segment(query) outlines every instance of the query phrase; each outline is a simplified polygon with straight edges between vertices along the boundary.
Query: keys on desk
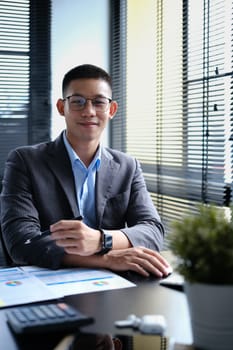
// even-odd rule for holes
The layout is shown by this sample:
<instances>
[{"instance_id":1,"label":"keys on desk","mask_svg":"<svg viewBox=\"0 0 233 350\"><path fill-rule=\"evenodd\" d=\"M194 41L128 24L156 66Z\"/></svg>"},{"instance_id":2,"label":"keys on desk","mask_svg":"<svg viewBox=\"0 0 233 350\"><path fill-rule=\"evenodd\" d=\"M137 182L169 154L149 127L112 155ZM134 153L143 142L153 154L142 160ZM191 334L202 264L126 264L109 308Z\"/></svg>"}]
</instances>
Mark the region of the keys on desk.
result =
<instances>
[{"instance_id":1,"label":"keys on desk","mask_svg":"<svg viewBox=\"0 0 233 350\"><path fill-rule=\"evenodd\" d=\"M14 307L5 311L8 323L13 332L17 334L28 334L44 332L61 331L77 331L79 327L92 323L94 321L92 317L89 317L83 314L79 311L71 306L63 302L64 303L53 303L33 305L28 305L24 306Z\"/></svg>"}]
</instances>

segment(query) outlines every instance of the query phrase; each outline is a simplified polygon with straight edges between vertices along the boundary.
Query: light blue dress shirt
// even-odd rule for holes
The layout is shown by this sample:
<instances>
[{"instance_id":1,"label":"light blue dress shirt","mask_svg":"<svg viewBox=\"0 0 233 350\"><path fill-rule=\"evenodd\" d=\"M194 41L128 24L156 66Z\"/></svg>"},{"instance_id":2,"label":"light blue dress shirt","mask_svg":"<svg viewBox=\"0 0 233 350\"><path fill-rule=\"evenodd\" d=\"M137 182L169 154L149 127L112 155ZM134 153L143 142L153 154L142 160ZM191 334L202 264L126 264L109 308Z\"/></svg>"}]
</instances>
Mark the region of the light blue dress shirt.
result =
<instances>
[{"instance_id":1,"label":"light blue dress shirt","mask_svg":"<svg viewBox=\"0 0 233 350\"><path fill-rule=\"evenodd\" d=\"M100 166L101 160L101 147L99 147L95 156L90 165L87 168L85 165L75 152L67 140L65 130L63 136L64 143L68 153L72 166L75 181L76 191L77 200L80 212L83 218L83 222L92 228L96 228L96 216L95 193L95 188L96 174Z\"/></svg>"}]
</instances>

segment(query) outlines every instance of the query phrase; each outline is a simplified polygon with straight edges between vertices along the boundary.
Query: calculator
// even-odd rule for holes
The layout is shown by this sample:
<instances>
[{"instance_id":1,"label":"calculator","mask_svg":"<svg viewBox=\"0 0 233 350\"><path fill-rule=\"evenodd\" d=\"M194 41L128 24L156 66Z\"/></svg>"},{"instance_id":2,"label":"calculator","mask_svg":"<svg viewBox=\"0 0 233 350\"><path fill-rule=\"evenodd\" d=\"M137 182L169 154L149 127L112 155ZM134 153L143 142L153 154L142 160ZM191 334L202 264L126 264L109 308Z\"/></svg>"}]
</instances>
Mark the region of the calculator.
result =
<instances>
[{"instance_id":1,"label":"calculator","mask_svg":"<svg viewBox=\"0 0 233 350\"><path fill-rule=\"evenodd\" d=\"M6 310L5 312L8 324L14 333L19 334L27 334L48 332L59 331L77 331L81 327L93 323L94 319L81 313L80 311L68 304L63 302L56 302L58 303L39 304L14 307Z\"/></svg>"}]
</instances>

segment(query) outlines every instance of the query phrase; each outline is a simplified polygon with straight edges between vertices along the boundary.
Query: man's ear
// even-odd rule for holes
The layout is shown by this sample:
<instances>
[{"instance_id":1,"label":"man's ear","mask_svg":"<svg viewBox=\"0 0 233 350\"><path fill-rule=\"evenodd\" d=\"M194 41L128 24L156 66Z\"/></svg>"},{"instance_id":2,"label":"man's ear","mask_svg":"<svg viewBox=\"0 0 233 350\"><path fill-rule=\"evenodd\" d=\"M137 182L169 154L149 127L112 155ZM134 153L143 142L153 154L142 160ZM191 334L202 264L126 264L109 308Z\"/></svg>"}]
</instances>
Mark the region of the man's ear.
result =
<instances>
[{"instance_id":1,"label":"man's ear","mask_svg":"<svg viewBox=\"0 0 233 350\"><path fill-rule=\"evenodd\" d=\"M110 119L112 119L115 115L116 114L118 109L118 105L116 101L112 101L110 105L110 112L109 110Z\"/></svg>"},{"instance_id":2,"label":"man's ear","mask_svg":"<svg viewBox=\"0 0 233 350\"><path fill-rule=\"evenodd\" d=\"M64 116L64 101L62 99L58 99L57 104L56 102L57 109L60 115Z\"/></svg>"}]
</instances>

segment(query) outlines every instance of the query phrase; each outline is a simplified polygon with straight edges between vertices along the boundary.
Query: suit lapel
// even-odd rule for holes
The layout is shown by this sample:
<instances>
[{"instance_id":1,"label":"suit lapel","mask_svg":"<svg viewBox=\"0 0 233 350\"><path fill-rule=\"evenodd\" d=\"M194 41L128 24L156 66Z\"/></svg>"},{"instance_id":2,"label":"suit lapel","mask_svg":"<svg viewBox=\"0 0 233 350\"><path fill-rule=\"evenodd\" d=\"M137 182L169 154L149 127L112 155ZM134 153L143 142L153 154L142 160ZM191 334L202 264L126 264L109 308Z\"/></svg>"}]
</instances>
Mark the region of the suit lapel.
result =
<instances>
[{"instance_id":1,"label":"suit lapel","mask_svg":"<svg viewBox=\"0 0 233 350\"><path fill-rule=\"evenodd\" d=\"M50 143L48 147L48 151L46 155L46 160L48 165L60 184L64 191L71 207L74 217L79 216L79 211L77 203L75 184L71 165L69 157L65 148L63 140L61 134L55 141Z\"/></svg>"},{"instance_id":2,"label":"suit lapel","mask_svg":"<svg viewBox=\"0 0 233 350\"><path fill-rule=\"evenodd\" d=\"M101 165L99 171L97 172L96 187L96 199L97 221L97 226L100 227L102 222L104 211L106 205L106 201L111 197L112 192L113 180L115 176L116 176L119 169L119 164L114 161L111 154L106 151L106 149L103 149L101 157Z\"/></svg>"}]
</instances>

